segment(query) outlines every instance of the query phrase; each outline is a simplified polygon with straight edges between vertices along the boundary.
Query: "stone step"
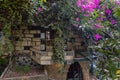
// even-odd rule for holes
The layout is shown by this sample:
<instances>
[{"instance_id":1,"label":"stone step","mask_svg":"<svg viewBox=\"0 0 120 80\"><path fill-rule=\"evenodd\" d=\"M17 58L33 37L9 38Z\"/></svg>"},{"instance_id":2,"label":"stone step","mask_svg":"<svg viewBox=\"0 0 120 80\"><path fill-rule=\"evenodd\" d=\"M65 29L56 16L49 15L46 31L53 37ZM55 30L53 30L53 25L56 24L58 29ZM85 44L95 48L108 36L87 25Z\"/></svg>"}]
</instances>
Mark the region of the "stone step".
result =
<instances>
[{"instance_id":1,"label":"stone step","mask_svg":"<svg viewBox=\"0 0 120 80\"><path fill-rule=\"evenodd\" d=\"M41 65L49 65L53 64L52 60L48 61L41 61Z\"/></svg>"},{"instance_id":2,"label":"stone step","mask_svg":"<svg viewBox=\"0 0 120 80\"><path fill-rule=\"evenodd\" d=\"M44 60L51 60L52 58L52 56L41 56L41 58L39 59Z\"/></svg>"}]
</instances>

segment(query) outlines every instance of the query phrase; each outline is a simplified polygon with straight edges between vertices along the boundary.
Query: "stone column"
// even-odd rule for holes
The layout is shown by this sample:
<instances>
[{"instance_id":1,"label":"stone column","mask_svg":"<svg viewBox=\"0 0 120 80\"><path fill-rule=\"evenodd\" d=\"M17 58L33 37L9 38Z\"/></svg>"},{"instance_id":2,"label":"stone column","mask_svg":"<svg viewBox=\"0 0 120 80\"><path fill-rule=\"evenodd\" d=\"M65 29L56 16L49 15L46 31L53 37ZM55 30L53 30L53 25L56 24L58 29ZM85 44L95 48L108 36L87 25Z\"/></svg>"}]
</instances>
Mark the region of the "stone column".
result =
<instances>
[{"instance_id":1,"label":"stone column","mask_svg":"<svg viewBox=\"0 0 120 80\"><path fill-rule=\"evenodd\" d=\"M83 80L90 80L90 75L89 71L90 67L89 66L89 62L80 62L80 65L82 69L83 75Z\"/></svg>"}]
</instances>

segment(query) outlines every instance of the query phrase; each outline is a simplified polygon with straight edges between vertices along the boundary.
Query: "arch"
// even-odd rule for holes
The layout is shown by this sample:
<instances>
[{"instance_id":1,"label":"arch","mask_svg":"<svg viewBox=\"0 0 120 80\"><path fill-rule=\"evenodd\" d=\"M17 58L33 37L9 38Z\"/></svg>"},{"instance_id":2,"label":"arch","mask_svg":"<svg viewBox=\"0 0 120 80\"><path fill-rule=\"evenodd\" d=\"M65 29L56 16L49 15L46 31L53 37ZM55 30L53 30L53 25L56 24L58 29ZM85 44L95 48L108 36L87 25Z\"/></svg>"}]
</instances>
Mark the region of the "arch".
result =
<instances>
[{"instance_id":1,"label":"arch","mask_svg":"<svg viewBox=\"0 0 120 80\"><path fill-rule=\"evenodd\" d=\"M73 62L75 63L71 64L68 70L67 75L67 79L65 80L83 80L82 68L81 67L79 63L80 62Z\"/></svg>"}]
</instances>

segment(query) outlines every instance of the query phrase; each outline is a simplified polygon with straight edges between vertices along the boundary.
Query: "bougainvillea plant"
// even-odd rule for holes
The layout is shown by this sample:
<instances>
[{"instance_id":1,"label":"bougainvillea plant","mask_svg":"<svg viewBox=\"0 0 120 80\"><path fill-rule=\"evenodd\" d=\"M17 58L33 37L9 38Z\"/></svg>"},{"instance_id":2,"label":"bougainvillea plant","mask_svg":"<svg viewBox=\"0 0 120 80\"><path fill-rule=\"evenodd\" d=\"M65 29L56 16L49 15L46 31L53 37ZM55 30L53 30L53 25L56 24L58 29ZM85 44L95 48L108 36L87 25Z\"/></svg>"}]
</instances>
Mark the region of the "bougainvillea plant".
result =
<instances>
[{"instance_id":1,"label":"bougainvillea plant","mask_svg":"<svg viewBox=\"0 0 120 80\"><path fill-rule=\"evenodd\" d=\"M68 39L68 33L69 35L72 31L71 27L77 28L82 32L82 36L86 39L86 43L88 44L88 50L91 49L94 51L94 55L98 56L97 61L96 59L97 66L99 69L97 73L103 75L103 79L101 80L104 80L104 77L114 77L116 69L115 64L119 60L120 56L120 4L119 0L46 0L19 0L14 0L16 1L10 0L0 0L0 28L2 25L3 29L4 34L5 32L6 38L6 42L10 42L8 38L11 33L11 26L22 25L26 25L27 22L43 26L44 27L50 27L53 29L57 30L61 30L64 39Z\"/></svg>"},{"instance_id":2,"label":"bougainvillea plant","mask_svg":"<svg viewBox=\"0 0 120 80\"><path fill-rule=\"evenodd\" d=\"M94 51L94 55L97 55L99 61L96 62L97 68L99 68L99 71L102 76L102 79L105 79L105 77L110 77L115 78L116 66L117 65L116 62L119 62L120 56L120 24L119 20L120 16L119 17L120 4L119 0L77 0L76 3L76 5L84 15L84 17L79 17L79 23L78 20L78 16L79 16L81 12L77 12L77 24L74 26L82 29L83 33L86 38L89 45L89 48L93 50ZM83 23L84 18L85 18L86 23ZM101 55L102 57L102 58L100 57ZM86 18L87 16L87 20Z\"/></svg>"}]
</instances>

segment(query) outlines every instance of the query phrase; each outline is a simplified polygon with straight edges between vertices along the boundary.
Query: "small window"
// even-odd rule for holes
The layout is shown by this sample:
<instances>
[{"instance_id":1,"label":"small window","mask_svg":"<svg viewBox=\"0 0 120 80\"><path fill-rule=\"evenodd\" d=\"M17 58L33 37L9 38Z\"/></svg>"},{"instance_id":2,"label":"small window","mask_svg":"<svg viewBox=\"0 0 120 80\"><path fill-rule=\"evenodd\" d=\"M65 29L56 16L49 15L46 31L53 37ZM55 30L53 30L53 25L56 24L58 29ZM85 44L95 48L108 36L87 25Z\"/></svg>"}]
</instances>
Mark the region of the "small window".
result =
<instances>
[{"instance_id":1,"label":"small window","mask_svg":"<svg viewBox=\"0 0 120 80\"><path fill-rule=\"evenodd\" d=\"M44 39L45 39L45 33L41 33L41 37L39 38Z\"/></svg>"}]
</instances>

